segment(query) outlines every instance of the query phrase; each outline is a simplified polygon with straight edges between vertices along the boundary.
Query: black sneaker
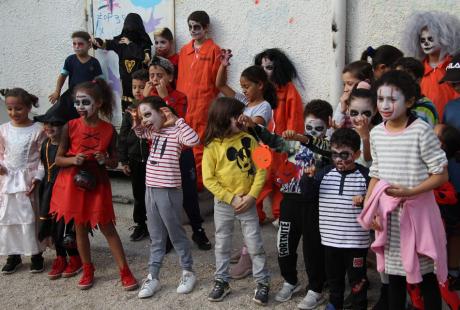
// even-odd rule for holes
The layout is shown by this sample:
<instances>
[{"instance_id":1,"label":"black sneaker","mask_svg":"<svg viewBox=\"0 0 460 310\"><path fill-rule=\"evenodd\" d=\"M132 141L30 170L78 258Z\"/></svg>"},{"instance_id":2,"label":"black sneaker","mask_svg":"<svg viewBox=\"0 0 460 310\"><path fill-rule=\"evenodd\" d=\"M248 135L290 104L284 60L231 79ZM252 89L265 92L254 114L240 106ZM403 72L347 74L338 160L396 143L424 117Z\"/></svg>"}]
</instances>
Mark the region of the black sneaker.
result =
<instances>
[{"instance_id":1,"label":"black sneaker","mask_svg":"<svg viewBox=\"0 0 460 310\"><path fill-rule=\"evenodd\" d=\"M32 255L31 260L30 272L33 273L40 273L44 271L44 259L42 255L43 254L35 254L37 255Z\"/></svg>"},{"instance_id":2,"label":"black sneaker","mask_svg":"<svg viewBox=\"0 0 460 310\"><path fill-rule=\"evenodd\" d=\"M214 286L211 292L208 296L208 300L214 302L219 302L223 300L226 295L228 295L231 291L230 287L228 283L221 279L216 279L214 283Z\"/></svg>"},{"instance_id":3,"label":"black sneaker","mask_svg":"<svg viewBox=\"0 0 460 310\"><path fill-rule=\"evenodd\" d=\"M269 285L264 283L258 283L255 292L253 299L257 304L266 306L265 305L268 303L269 295Z\"/></svg>"},{"instance_id":4,"label":"black sneaker","mask_svg":"<svg viewBox=\"0 0 460 310\"><path fill-rule=\"evenodd\" d=\"M21 256L19 255L9 255L7 259L6 263L2 269L2 274L10 274L14 273L21 264L22 263Z\"/></svg>"},{"instance_id":5,"label":"black sneaker","mask_svg":"<svg viewBox=\"0 0 460 310\"><path fill-rule=\"evenodd\" d=\"M192 235L192 239L197 245L200 250L209 250L213 247L212 246L208 238L207 237L203 228L200 228L195 231L194 231Z\"/></svg>"},{"instance_id":6,"label":"black sneaker","mask_svg":"<svg viewBox=\"0 0 460 310\"><path fill-rule=\"evenodd\" d=\"M139 241L148 236L149 236L149 234L146 226L144 225L137 225L132 227L129 229L134 229L133 233L130 236L130 240L133 241Z\"/></svg>"}]
</instances>

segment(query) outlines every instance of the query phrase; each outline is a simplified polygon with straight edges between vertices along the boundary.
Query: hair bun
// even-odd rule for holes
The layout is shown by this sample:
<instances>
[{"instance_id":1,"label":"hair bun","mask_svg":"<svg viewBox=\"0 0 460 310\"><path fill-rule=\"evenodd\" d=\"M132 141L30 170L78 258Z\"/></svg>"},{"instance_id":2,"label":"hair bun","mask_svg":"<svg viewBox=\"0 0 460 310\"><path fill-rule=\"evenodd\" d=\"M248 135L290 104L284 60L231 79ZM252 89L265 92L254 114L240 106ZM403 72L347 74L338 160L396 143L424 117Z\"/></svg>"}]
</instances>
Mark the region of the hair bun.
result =
<instances>
[{"instance_id":1,"label":"hair bun","mask_svg":"<svg viewBox=\"0 0 460 310\"><path fill-rule=\"evenodd\" d=\"M0 95L3 95L1 96L6 97L7 94L9 90L10 89L6 88L4 89L0 89Z\"/></svg>"},{"instance_id":2,"label":"hair bun","mask_svg":"<svg viewBox=\"0 0 460 310\"><path fill-rule=\"evenodd\" d=\"M376 50L371 46L368 46L366 50L367 53L369 57L373 58L375 55Z\"/></svg>"}]
</instances>

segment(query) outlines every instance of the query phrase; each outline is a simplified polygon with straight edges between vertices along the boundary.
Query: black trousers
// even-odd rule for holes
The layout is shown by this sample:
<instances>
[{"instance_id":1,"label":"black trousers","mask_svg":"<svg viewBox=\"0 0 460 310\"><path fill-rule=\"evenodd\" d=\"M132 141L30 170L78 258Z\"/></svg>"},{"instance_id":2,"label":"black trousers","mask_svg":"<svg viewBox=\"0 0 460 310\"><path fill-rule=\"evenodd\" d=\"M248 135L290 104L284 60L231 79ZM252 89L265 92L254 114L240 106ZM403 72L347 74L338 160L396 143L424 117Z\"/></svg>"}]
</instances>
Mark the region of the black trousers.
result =
<instances>
[{"instance_id":1,"label":"black trousers","mask_svg":"<svg viewBox=\"0 0 460 310\"><path fill-rule=\"evenodd\" d=\"M356 310L367 309L367 289L368 285L366 272L367 266L366 258L368 249L346 248L338 248L325 246L325 261L327 278L330 288L329 302L333 304L336 309L342 309L345 289L345 276L347 274L352 291L352 309Z\"/></svg>"},{"instance_id":2,"label":"black trousers","mask_svg":"<svg viewBox=\"0 0 460 310\"><path fill-rule=\"evenodd\" d=\"M180 158L180 167L182 183L183 199L183 207L189 219L191 227L194 232L201 229L203 221L200 211L199 204L197 186L197 177L196 170L195 161L192 149L190 148L182 151Z\"/></svg>"},{"instance_id":3,"label":"black trousers","mask_svg":"<svg viewBox=\"0 0 460 310\"><path fill-rule=\"evenodd\" d=\"M436 277L432 272L427 274L423 275L423 280L420 284L420 287L424 302L424 306L426 310L442 310L442 303L441 296L438 284ZM404 310L406 305L406 278L403 276L389 275L389 309L394 310Z\"/></svg>"},{"instance_id":4,"label":"black trousers","mask_svg":"<svg viewBox=\"0 0 460 310\"><path fill-rule=\"evenodd\" d=\"M142 162L134 160L129 160L129 166L131 170L131 180L133 196L134 200L133 219L136 224L142 226L146 226L146 218L145 193L146 187L145 183L146 175L146 162Z\"/></svg>"},{"instance_id":5,"label":"black trousers","mask_svg":"<svg viewBox=\"0 0 460 310\"><path fill-rule=\"evenodd\" d=\"M283 194L283 199L280 205L280 212L278 238L278 261L281 273L286 282L295 285L298 281L296 265L297 265L297 250L301 237L303 237L303 251L304 261L309 282L309 289L319 293L322 291L325 279L324 258L324 251L320 238L318 220L318 211L317 207L307 205L307 203L300 194Z\"/></svg>"}]
</instances>

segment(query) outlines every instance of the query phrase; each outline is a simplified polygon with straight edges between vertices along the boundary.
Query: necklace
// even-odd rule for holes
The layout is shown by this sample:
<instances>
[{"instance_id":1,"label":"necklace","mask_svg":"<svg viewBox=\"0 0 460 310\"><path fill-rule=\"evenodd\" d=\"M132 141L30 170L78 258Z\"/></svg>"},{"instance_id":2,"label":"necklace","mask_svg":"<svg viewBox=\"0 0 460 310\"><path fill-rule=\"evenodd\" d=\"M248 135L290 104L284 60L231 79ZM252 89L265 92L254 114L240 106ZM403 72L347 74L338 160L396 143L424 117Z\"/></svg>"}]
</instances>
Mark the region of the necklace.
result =
<instances>
[{"instance_id":1,"label":"necklace","mask_svg":"<svg viewBox=\"0 0 460 310\"><path fill-rule=\"evenodd\" d=\"M47 181L50 182L51 175L51 171L54 166L55 166L55 162L54 162L50 165L48 152L50 141L51 140L48 140L46 145L45 156L46 156L47 170L48 175L47 177Z\"/></svg>"}]
</instances>

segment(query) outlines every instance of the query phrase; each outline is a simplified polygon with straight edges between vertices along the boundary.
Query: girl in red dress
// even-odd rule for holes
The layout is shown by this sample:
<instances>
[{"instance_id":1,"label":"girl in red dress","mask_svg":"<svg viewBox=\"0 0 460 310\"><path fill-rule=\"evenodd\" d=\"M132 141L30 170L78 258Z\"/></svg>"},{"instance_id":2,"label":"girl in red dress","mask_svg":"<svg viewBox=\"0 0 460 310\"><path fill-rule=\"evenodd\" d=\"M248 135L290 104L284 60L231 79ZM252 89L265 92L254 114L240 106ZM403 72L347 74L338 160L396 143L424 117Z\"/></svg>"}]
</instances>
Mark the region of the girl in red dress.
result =
<instances>
[{"instance_id":1,"label":"girl in red dress","mask_svg":"<svg viewBox=\"0 0 460 310\"><path fill-rule=\"evenodd\" d=\"M78 284L79 289L87 289L92 286L94 277L94 267L91 262L90 249L88 234L89 230L97 226L105 236L120 271L122 285L125 290L137 289L137 283L128 266L120 239L114 225L115 217L112 201L111 187L107 172L105 167L114 168L119 164L116 155L116 132L111 124L101 119L100 115L110 120L112 114L114 99L112 91L106 82L102 78L76 86L74 104L80 118L69 121L63 128L62 139L57 153L55 162L61 169L55 184L50 205L50 213L56 212L57 220L63 217L66 223L73 219L75 223L77 243L83 265L83 275Z\"/></svg>"}]
</instances>

